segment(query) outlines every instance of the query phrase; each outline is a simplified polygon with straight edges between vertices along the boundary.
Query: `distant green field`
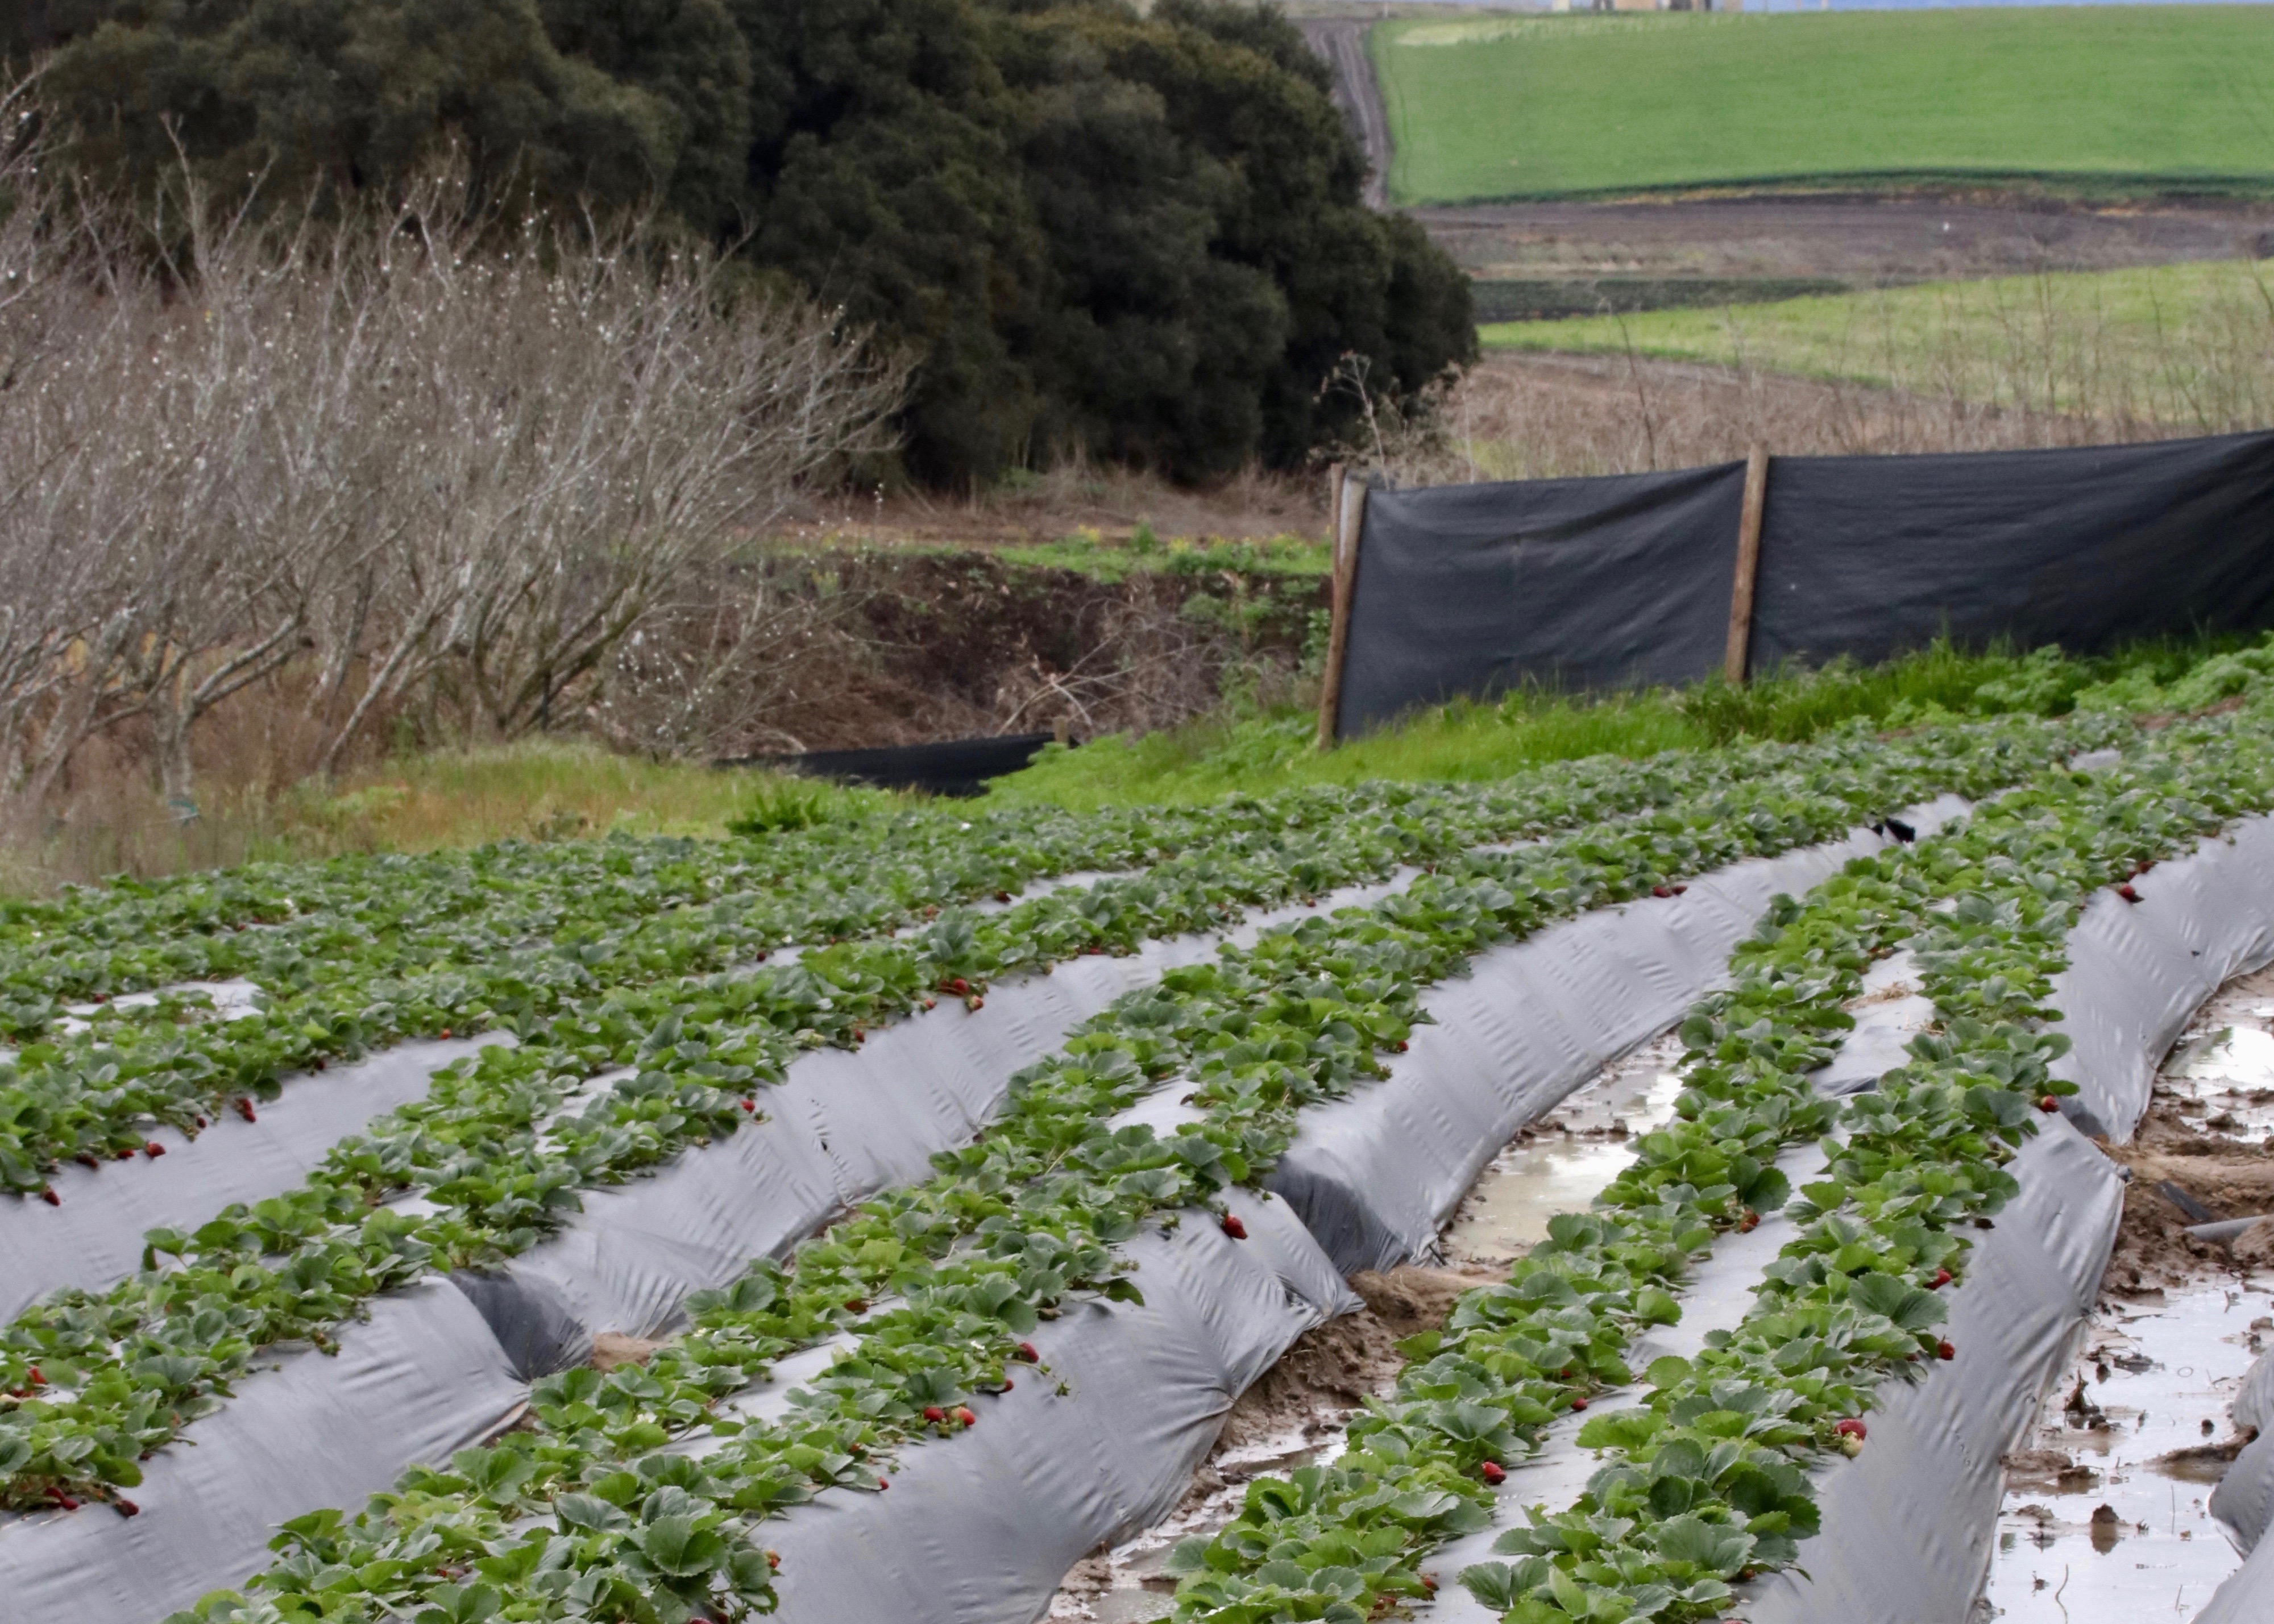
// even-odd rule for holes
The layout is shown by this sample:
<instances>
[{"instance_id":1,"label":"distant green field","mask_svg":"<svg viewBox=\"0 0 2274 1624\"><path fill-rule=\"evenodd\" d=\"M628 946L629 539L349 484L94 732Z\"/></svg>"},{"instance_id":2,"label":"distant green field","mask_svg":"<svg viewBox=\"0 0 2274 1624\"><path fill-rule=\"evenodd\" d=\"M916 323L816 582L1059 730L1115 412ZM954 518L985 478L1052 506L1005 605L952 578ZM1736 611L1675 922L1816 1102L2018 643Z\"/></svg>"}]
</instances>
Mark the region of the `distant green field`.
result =
<instances>
[{"instance_id":1,"label":"distant green field","mask_svg":"<svg viewBox=\"0 0 2274 1624\"><path fill-rule=\"evenodd\" d=\"M1479 335L1487 349L1640 355L1894 387L1989 404L2084 413L2127 411L2162 420L2225 425L2236 419L2263 422L2274 397L2266 360L2274 346L2274 262L2215 261L2120 270L1954 282L1720 308L1666 309L1632 314L1483 325Z\"/></svg>"},{"instance_id":2,"label":"distant green field","mask_svg":"<svg viewBox=\"0 0 2274 1624\"><path fill-rule=\"evenodd\" d=\"M1371 38L1396 147L1389 187L1397 201L1419 202L1797 181L2026 176L2127 192L2191 184L2225 190L2274 190L2274 8L2257 4L1948 9L1904 11L1524 16L1382 23Z\"/></svg>"}]
</instances>

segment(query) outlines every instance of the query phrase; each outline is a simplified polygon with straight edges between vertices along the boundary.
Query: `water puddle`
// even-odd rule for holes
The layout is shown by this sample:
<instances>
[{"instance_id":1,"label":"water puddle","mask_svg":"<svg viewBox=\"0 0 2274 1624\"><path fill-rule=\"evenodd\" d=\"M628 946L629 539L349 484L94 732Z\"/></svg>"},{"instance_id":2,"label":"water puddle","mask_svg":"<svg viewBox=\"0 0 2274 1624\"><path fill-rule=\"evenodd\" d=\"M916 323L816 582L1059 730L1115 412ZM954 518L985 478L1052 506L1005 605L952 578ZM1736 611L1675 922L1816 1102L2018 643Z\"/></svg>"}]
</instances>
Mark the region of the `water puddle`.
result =
<instances>
[{"instance_id":1,"label":"water puddle","mask_svg":"<svg viewBox=\"0 0 2274 1624\"><path fill-rule=\"evenodd\" d=\"M2082 1350L2047 1399L2025 1446L2011 1456L1987 1598L1989 1616L2035 1624L2124 1624L2156 1617L2190 1618L2241 1560L2206 1507L2234 1438L2227 1409L2274 1324L2274 1292L2205 1283L2201 1289L2168 1293L2161 1304L2104 1304L2090 1320Z\"/></svg>"},{"instance_id":2,"label":"water puddle","mask_svg":"<svg viewBox=\"0 0 2274 1624\"><path fill-rule=\"evenodd\" d=\"M1490 1163L1458 1207L1438 1242L1444 1260L1483 1267L1505 1267L1547 1237L1547 1221L1557 1214L1586 1211L1597 1194L1633 1160L1630 1140L1669 1121L1683 1085L1675 1069L1683 1051L1679 1039L1670 1033L1623 1056L1517 1137Z\"/></svg>"},{"instance_id":3,"label":"water puddle","mask_svg":"<svg viewBox=\"0 0 2274 1624\"><path fill-rule=\"evenodd\" d=\"M2008 1459L2007 1485L1982 1615L2028 1624L2127 1624L2135 1620L2192 1617L2242 1560L2207 1507L2240 1442L2228 1410L2249 1367L2274 1340L2274 1273L2240 1267L2219 1249L2196 1246L2194 1256L2167 1252L2183 1280L2123 1289L2116 1266L2085 1328L2078 1354L2048 1395L2029 1436ZM2232 981L2199 1011L2164 1064L2154 1088L2155 1110L2176 1114L2192 1133L2231 1140L2248 1160L2274 1132L2274 970ZM2183 1157L2190 1168L2219 1160Z\"/></svg>"}]
</instances>

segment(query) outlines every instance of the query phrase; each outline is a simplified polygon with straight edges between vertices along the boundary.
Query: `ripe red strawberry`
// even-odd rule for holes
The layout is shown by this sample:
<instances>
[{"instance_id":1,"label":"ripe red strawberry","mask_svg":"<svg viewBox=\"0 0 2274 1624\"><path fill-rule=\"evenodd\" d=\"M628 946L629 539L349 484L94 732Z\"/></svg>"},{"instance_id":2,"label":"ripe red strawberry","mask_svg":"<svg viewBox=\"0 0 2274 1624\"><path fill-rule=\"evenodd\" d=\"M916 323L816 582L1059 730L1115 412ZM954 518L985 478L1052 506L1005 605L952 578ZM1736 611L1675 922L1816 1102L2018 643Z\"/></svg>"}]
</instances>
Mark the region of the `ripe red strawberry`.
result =
<instances>
[{"instance_id":1,"label":"ripe red strawberry","mask_svg":"<svg viewBox=\"0 0 2274 1624\"><path fill-rule=\"evenodd\" d=\"M1939 1342L1936 1350L1937 1357L1943 1361L1954 1360L1956 1350L1954 1343L1946 1339Z\"/></svg>"},{"instance_id":2,"label":"ripe red strawberry","mask_svg":"<svg viewBox=\"0 0 2274 1624\"><path fill-rule=\"evenodd\" d=\"M328 1070L328 1061L326 1057L319 1056L313 1062L313 1069L320 1072Z\"/></svg>"},{"instance_id":3,"label":"ripe red strawberry","mask_svg":"<svg viewBox=\"0 0 2274 1624\"><path fill-rule=\"evenodd\" d=\"M166 1154L166 1147L159 1141L152 1140L146 1143L144 1149L146 1156L154 1159Z\"/></svg>"},{"instance_id":4,"label":"ripe red strawberry","mask_svg":"<svg viewBox=\"0 0 2274 1624\"><path fill-rule=\"evenodd\" d=\"M452 1029L445 1027L440 1032L439 1037L443 1040L449 1040L452 1036Z\"/></svg>"},{"instance_id":5,"label":"ripe red strawberry","mask_svg":"<svg viewBox=\"0 0 2274 1624\"><path fill-rule=\"evenodd\" d=\"M1394 1045L1395 1052L1402 1053L1408 1052L1409 1046L1406 1041L1401 1040Z\"/></svg>"},{"instance_id":6,"label":"ripe red strawberry","mask_svg":"<svg viewBox=\"0 0 2274 1624\"><path fill-rule=\"evenodd\" d=\"M52 1207L60 1207L61 1199L58 1193L55 1192L51 1186L44 1186L39 1192L41 1199Z\"/></svg>"},{"instance_id":7,"label":"ripe red strawberry","mask_svg":"<svg viewBox=\"0 0 2274 1624\"><path fill-rule=\"evenodd\" d=\"M880 1477L877 1480L877 1487L879 1491L888 1490L890 1486L889 1479Z\"/></svg>"},{"instance_id":8,"label":"ripe red strawberry","mask_svg":"<svg viewBox=\"0 0 2274 1624\"><path fill-rule=\"evenodd\" d=\"M29 1386L35 1387L47 1386L47 1380L37 1365L33 1365L28 1371L26 1379Z\"/></svg>"},{"instance_id":9,"label":"ripe red strawberry","mask_svg":"<svg viewBox=\"0 0 2274 1624\"><path fill-rule=\"evenodd\" d=\"M115 1507L122 1516L130 1518L139 1515L139 1508L138 1504L132 1500L121 1497L113 1501Z\"/></svg>"},{"instance_id":10,"label":"ripe red strawberry","mask_svg":"<svg viewBox=\"0 0 2274 1624\"><path fill-rule=\"evenodd\" d=\"M1010 1379L1005 1378L1001 1384L999 1388L994 1390L1000 1394L1006 1394L1013 1390L1014 1384Z\"/></svg>"},{"instance_id":11,"label":"ripe red strawberry","mask_svg":"<svg viewBox=\"0 0 2274 1624\"><path fill-rule=\"evenodd\" d=\"M966 1429L975 1426L976 1416L968 1406L958 1406L953 1413L955 1417Z\"/></svg>"},{"instance_id":12,"label":"ripe red strawberry","mask_svg":"<svg viewBox=\"0 0 2274 1624\"><path fill-rule=\"evenodd\" d=\"M1669 887L1662 883L1653 886L1651 894L1653 898L1663 898L1671 897L1673 893Z\"/></svg>"},{"instance_id":13,"label":"ripe red strawberry","mask_svg":"<svg viewBox=\"0 0 2274 1624\"><path fill-rule=\"evenodd\" d=\"M208 1126L208 1120L204 1115L199 1115L194 1117L195 1125L201 1130Z\"/></svg>"},{"instance_id":14,"label":"ripe red strawberry","mask_svg":"<svg viewBox=\"0 0 2274 1624\"><path fill-rule=\"evenodd\" d=\"M1759 1214L1751 1208L1744 1208L1736 1229L1741 1233L1749 1233L1758 1226L1760 1221Z\"/></svg>"},{"instance_id":15,"label":"ripe red strawberry","mask_svg":"<svg viewBox=\"0 0 2274 1624\"><path fill-rule=\"evenodd\" d=\"M1868 1435L1865 1423L1859 1418L1849 1417L1841 1420L1835 1424L1834 1431L1836 1434L1853 1437L1861 1440Z\"/></svg>"},{"instance_id":16,"label":"ripe red strawberry","mask_svg":"<svg viewBox=\"0 0 2274 1624\"><path fill-rule=\"evenodd\" d=\"M1930 1289L1938 1289L1951 1282L1954 1277L1949 1270L1943 1268L1938 1270L1937 1274L1931 1284Z\"/></svg>"},{"instance_id":17,"label":"ripe red strawberry","mask_svg":"<svg viewBox=\"0 0 2274 1624\"><path fill-rule=\"evenodd\" d=\"M922 1008L926 1011L930 1011L937 1008L937 999L927 997L923 1000Z\"/></svg>"},{"instance_id":18,"label":"ripe red strawberry","mask_svg":"<svg viewBox=\"0 0 2274 1624\"><path fill-rule=\"evenodd\" d=\"M779 1571L781 1561L780 1554L776 1551L768 1548L764 1553L771 1569Z\"/></svg>"},{"instance_id":19,"label":"ripe red strawberry","mask_svg":"<svg viewBox=\"0 0 2274 1624\"><path fill-rule=\"evenodd\" d=\"M994 899L998 903L1009 903L1012 899L1012 893L1005 890L998 889L994 894Z\"/></svg>"},{"instance_id":20,"label":"ripe red strawberry","mask_svg":"<svg viewBox=\"0 0 2274 1624\"><path fill-rule=\"evenodd\" d=\"M1225 1214L1220 1222L1224 1234L1236 1240L1243 1240L1248 1237L1243 1221L1235 1214Z\"/></svg>"},{"instance_id":21,"label":"ripe red strawberry","mask_svg":"<svg viewBox=\"0 0 2274 1624\"><path fill-rule=\"evenodd\" d=\"M56 1496L56 1503L65 1511L75 1511L79 1508L80 1502L74 1497L58 1491Z\"/></svg>"},{"instance_id":22,"label":"ripe red strawberry","mask_svg":"<svg viewBox=\"0 0 2274 1624\"><path fill-rule=\"evenodd\" d=\"M1031 1342L1022 1341L1017 1346L1015 1357L1024 1362L1031 1364L1039 1364L1039 1356L1037 1350Z\"/></svg>"},{"instance_id":23,"label":"ripe red strawberry","mask_svg":"<svg viewBox=\"0 0 2274 1624\"><path fill-rule=\"evenodd\" d=\"M946 1413L943 1408L935 1405L925 1407L922 1411L922 1417L927 1423L936 1425L945 1423Z\"/></svg>"},{"instance_id":24,"label":"ripe red strawberry","mask_svg":"<svg viewBox=\"0 0 2274 1624\"><path fill-rule=\"evenodd\" d=\"M1487 1460L1481 1463L1479 1469L1480 1477L1489 1485L1496 1485L1503 1481L1507 1474L1497 1462Z\"/></svg>"},{"instance_id":25,"label":"ripe red strawberry","mask_svg":"<svg viewBox=\"0 0 2274 1624\"><path fill-rule=\"evenodd\" d=\"M2142 860L2136 863L2132 872L2135 877L2146 873L2156 866L2157 860L2150 858Z\"/></svg>"},{"instance_id":26,"label":"ripe red strawberry","mask_svg":"<svg viewBox=\"0 0 2274 1624\"><path fill-rule=\"evenodd\" d=\"M1678 896L1685 893L1689 887L1684 883L1675 883L1670 888L1674 894Z\"/></svg>"},{"instance_id":27,"label":"ripe red strawberry","mask_svg":"<svg viewBox=\"0 0 2274 1624\"><path fill-rule=\"evenodd\" d=\"M755 1100L748 1098L740 1101L740 1109L745 1112L755 1112Z\"/></svg>"},{"instance_id":28,"label":"ripe red strawberry","mask_svg":"<svg viewBox=\"0 0 2274 1624\"><path fill-rule=\"evenodd\" d=\"M1570 1407L1574 1411L1584 1411L1589 1407L1589 1401L1584 1397L1576 1397L1571 1401Z\"/></svg>"},{"instance_id":29,"label":"ripe red strawberry","mask_svg":"<svg viewBox=\"0 0 2274 1624\"><path fill-rule=\"evenodd\" d=\"M74 1161L90 1169L99 1169L99 1163L92 1154L81 1151L73 1157Z\"/></svg>"},{"instance_id":30,"label":"ripe red strawberry","mask_svg":"<svg viewBox=\"0 0 2274 1624\"><path fill-rule=\"evenodd\" d=\"M2142 900L2135 888L2127 882L2118 885L2114 888L2116 894L2127 902L2135 904Z\"/></svg>"},{"instance_id":31,"label":"ripe red strawberry","mask_svg":"<svg viewBox=\"0 0 2274 1624\"><path fill-rule=\"evenodd\" d=\"M848 1311L855 1314L864 1314L868 1310L870 1305L866 1298L856 1297L847 1300L844 1305Z\"/></svg>"},{"instance_id":32,"label":"ripe red strawberry","mask_svg":"<svg viewBox=\"0 0 2274 1624\"><path fill-rule=\"evenodd\" d=\"M257 1120L254 1106L250 1097L241 1096L234 1101L234 1107L244 1120L253 1122Z\"/></svg>"},{"instance_id":33,"label":"ripe red strawberry","mask_svg":"<svg viewBox=\"0 0 2274 1624\"><path fill-rule=\"evenodd\" d=\"M115 1152L113 1159L117 1161L131 1160L133 1153L132 1149L123 1147Z\"/></svg>"},{"instance_id":34,"label":"ripe red strawberry","mask_svg":"<svg viewBox=\"0 0 2274 1624\"><path fill-rule=\"evenodd\" d=\"M1438 1583L1432 1575L1421 1575L1418 1577L1425 1592L1434 1594L1438 1588Z\"/></svg>"},{"instance_id":35,"label":"ripe red strawberry","mask_svg":"<svg viewBox=\"0 0 2274 1624\"><path fill-rule=\"evenodd\" d=\"M2042 1113L2052 1114L2059 1111L2059 1101L2055 1095L2047 1094L2041 1097L2037 1103Z\"/></svg>"}]
</instances>

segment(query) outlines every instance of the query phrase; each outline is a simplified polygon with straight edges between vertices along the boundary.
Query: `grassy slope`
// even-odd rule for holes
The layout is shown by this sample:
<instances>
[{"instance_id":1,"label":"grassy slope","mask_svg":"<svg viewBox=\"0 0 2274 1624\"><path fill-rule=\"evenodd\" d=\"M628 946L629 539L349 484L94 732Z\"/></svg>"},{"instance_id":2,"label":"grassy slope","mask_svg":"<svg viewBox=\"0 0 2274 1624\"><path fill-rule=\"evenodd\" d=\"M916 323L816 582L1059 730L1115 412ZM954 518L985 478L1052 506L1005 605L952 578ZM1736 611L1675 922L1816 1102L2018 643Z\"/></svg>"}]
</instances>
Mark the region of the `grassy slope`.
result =
<instances>
[{"instance_id":1,"label":"grassy slope","mask_svg":"<svg viewBox=\"0 0 2274 1624\"><path fill-rule=\"evenodd\" d=\"M1132 741L1111 737L1071 751L1050 746L1028 771L996 782L985 804L1054 803L1081 810L1106 804L1193 804L1239 791L1258 793L1306 783L1348 784L1368 778L1487 780L1532 766L1601 754L1641 756L1669 749L1706 748L1743 737L1802 741L1858 718L1897 726L1944 712L1960 715L2014 709L2058 712L2090 685L2112 684L2128 690L2111 703L2133 709L2159 708L2155 688L2233 645L2230 639L2155 642L2106 658L2067 660L2052 649L2022 659L1999 650L1965 655L1941 644L1867 670L1836 663L1815 673L1776 674L1734 690L1715 679L1687 689L1567 697L1527 690L1493 704L1456 703L1322 754L1313 748L1314 718L1291 714L1209 723Z\"/></svg>"},{"instance_id":2,"label":"grassy slope","mask_svg":"<svg viewBox=\"0 0 2274 1624\"><path fill-rule=\"evenodd\" d=\"M2227 352L2230 339L2264 325L2274 308L2274 286L2262 267L2241 262L2199 262L2163 267L1938 283L1715 309L1688 309L1487 326L1480 333L1487 347L1537 350L1640 354L1929 390L2004 404L2021 393L2040 409L2089 410L2104 403L2109 390L2128 390L2131 399L2152 401L2170 394L2180 408L2209 358Z\"/></svg>"},{"instance_id":3,"label":"grassy slope","mask_svg":"<svg viewBox=\"0 0 2274 1624\"><path fill-rule=\"evenodd\" d=\"M2274 10L2257 5L2158 5L1781 14L1710 13L1386 22L1372 38L1396 147L1391 193L1404 203L1825 177L1939 174L2274 182Z\"/></svg>"}]
</instances>

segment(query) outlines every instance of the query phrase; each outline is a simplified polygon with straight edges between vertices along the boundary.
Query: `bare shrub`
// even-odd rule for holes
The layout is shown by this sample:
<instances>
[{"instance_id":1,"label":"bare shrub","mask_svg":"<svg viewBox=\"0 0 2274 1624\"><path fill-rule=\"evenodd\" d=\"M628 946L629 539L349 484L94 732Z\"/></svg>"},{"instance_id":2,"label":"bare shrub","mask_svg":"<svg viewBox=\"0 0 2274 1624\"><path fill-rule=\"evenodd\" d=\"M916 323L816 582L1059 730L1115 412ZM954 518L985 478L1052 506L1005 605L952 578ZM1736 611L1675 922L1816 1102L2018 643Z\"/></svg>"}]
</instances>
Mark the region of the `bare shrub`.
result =
<instances>
[{"instance_id":1,"label":"bare shrub","mask_svg":"<svg viewBox=\"0 0 2274 1624\"><path fill-rule=\"evenodd\" d=\"M766 624L764 605L725 605L719 560L814 481L884 447L907 374L825 309L732 285L720 259L631 223L505 222L470 206L462 175L442 169L383 211L328 198L282 225L220 214L187 181L138 220L61 189L41 170L35 121L19 92L0 168L0 802L19 815L47 802L72 757L99 736L146 740L160 790L190 808L192 732L211 711L293 667L322 769L332 769L376 718L416 702L465 735L512 738L572 715L641 675L611 659L650 618L697 601Z\"/></svg>"}]
</instances>

